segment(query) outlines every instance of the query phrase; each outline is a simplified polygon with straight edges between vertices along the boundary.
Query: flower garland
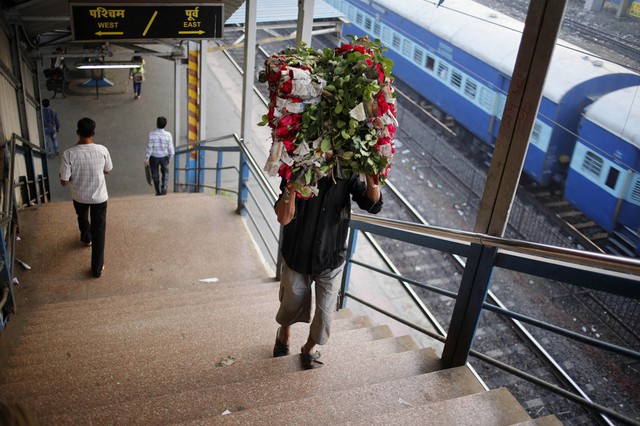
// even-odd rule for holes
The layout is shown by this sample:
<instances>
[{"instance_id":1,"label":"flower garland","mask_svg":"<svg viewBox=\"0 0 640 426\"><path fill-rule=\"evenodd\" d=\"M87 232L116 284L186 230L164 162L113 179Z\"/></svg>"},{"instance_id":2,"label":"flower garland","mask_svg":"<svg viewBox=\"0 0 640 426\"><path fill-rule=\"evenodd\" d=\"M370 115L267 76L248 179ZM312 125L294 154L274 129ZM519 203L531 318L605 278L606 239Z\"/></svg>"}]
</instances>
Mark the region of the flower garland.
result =
<instances>
[{"instance_id":1,"label":"flower garland","mask_svg":"<svg viewBox=\"0 0 640 426\"><path fill-rule=\"evenodd\" d=\"M317 181L326 176L350 177L353 173L371 175L377 183L384 183L388 176L394 151L394 136L397 126L394 89L391 85L391 60L381 55L387 49L377 40L353 37L352 42L333 49L325 49L319 52L303 44L298 48L287 49L266 59L265 70L260 72L259 81L268 83L270 95L269 110L259 125L270 125L272 132L272 143L268 160L264 169L271 176L277 175L290 182L299 197L307 198L318 194Z\"/></svg>"}]
</instances>

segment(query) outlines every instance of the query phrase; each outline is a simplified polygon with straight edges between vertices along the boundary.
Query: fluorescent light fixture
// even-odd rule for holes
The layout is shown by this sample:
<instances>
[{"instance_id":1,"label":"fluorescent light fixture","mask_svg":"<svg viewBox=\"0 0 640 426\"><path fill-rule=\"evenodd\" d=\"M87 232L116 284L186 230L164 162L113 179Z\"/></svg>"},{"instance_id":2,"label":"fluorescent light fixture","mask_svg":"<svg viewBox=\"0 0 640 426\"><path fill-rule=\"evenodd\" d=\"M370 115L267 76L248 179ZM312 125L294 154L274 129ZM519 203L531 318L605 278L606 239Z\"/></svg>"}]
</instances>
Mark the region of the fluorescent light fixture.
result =
<instances>
[{"instance_id":1,"label":"fluorescent light fixture","mask_svg":"<svg viewBox=\"0 0 640 426\"><path fill-rule=\"evenodd\" d=\"M141 66L140 62L89 62L85 63L76 64L76 68L81 69L105 69L109 68L118 69L126 69L137 68Z\"/></svg>"}]
</instances>

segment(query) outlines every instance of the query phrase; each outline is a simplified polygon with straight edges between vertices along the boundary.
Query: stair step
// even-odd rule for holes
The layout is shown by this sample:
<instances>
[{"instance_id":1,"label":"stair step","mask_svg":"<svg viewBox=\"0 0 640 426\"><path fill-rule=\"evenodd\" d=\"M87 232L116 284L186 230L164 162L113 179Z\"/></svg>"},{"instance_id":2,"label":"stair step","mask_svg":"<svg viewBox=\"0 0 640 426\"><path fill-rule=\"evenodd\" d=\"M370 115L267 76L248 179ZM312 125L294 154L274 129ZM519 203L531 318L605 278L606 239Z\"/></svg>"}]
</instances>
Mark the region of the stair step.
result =
<instances>
[{"instance_id":1,"label":"stair step","mask_svg":"<svg viewBox=\"0 0 640 426\"><path fill-rule=\"evenodd\" d=\"M155 313L143 312L132 318L119 318L115 313L112 324L90 324L86 327L78 326L77 330L69 329L62 329L55 332L31 334L22 337L20 343L9 358L9 362L18 357L24 358L42 356L50 357L59 352L65 359L69 352L79 355L90 356L103 350L102 343L108 340L110 350L119 351L129 347L137 347L143 342L148 342L155 346L159 343L170 344L175 341L194 340L211 333L220 333L220 329L226 329L230 322L236 322L232 315L240 309L236 306L213 310L207 306L196 309L171 309L159 311ZM263 299L262 303L251 305L251 309L257 316L249 319L246 324L250 326L260 327L265 318L274 317L278 307L277 301Z\"/></svg>"},{"instance_id":2,"label":"stair step","mask_svg":"<svg viewBox=\"0 0 640 426\"><path fill-rule=\"evenodd\" d=\"M227 383L244 380L245 376L266 375L266 368L254 368L271 361L272 344L263 344L252 347L241 348L242 353L249 354L256 353L255 357L240 357L237 352L229 351L228 355L233 357L235 361L230 368L220 368L219 364L222 359L205 356L192 356L189 360L189 369L185 371L183 360L174 357L155 359L142 359L134 365L135 369L133 373L130 365L120 365L113 367L83 370L77 375L58 375L52 378L14 382L3 385L3 393L7 398L27 399L31 400L36 397L60 393L60 389L66 389L71 393L76 393L78 389L99 389L112 397L118 393L141 395L144 388L152 388L154 383L159 389L147 390L147 394L153 392L160 394L167 393L163 388L174 387L183 389L196 388L196 385L186 385L190 380L194 382ZM414 340L409 336L394 337L366 340L371 337L371 333L363 333L359 330L346 330L335 333L330 345L323 347L323 352L330 357L351 356L350 342L356 342L370 356L379 356L418 348ZM299 367L299 361L291 361L291 357L281 357L276 360L287 360L283 368L277 362L273 365L291 371L291 366ZM77 401L88 398L84 395L78 395ZM302 342L304 338L301 332L294 337L299 337ZM297 351L292 349L293 356ZM344 338L339 335L345 333Z\"/></svg>"},{"instance_id":3,"label":"stair step","mask_svg":"<svg viewBox=\"0 0 640 426\"><path fill-rule=\"evenodd\" d=\"M61 382L56 389L55 381L48 382L46 388L40 385L38 393L28 394L28 401L32 408L42 416L64 412L74 412L79 413L93 409L101 405L124 403L133 399L137 400L160 397L185 391L191 391L264 378L271 376L279 376L302 370L298 354L294 350L292 355L286 357L241 361L227 367L217 367L214 360L204 363L191 362L188 368L156 368L155 371L147 368L134 374L122 368L106 372L106 376L99 385L95 377L86 376L66 381L67 387L63 388ZM393 354L418 349L412 338L404 338L392 338L362 342L356 348L345 344L329 346L323 355L333 363L347 363L356 356L379 358ZM9 395L17 393L17 387L9 387ZM27 391L23 385L21 391ZM107 402L104 395L108 395Z\"/></svg>"},{"instance_id":4,"label":"stair step","mask_svg":"<svg viewBox=\"0 0 640 426\"><path fill-rule=\"evenodd\" d=\"M210 300L185 300L185 304L175 304L171 301L164 300L163 304L158 304L152 309L148 306L139 310L133 305L128 309L113 310L102 315L95 315L90 311L77 312L74 318L60 318L54 317L47 322L26 321L24 332L39 338L38 334L64 333L70 330L77 330L80 326L87 329L99 327L111 327L116 323L128 324L132 322L140 321L168 316L172 316L178 319L186 319L190 316L202 315L208 311L220 311L271 303L277 305L279 304L277 290L227 298L223 296Z\"/></svg>"},{"instance_id":5,"label":"stair step","mask_svg":"<svg viewBox=\"0 0 640 426\"><path fill-rule=\"evenodd\" d=\"M238 360L267 358L271 357L277 324L263 323L261 329L250 330L245 324L216 329L207 335L197 336L189 340L177 339L168 343L164 342L158 343L152 339L152 343L141 342L137 345L124 347L117 350L107 343L106 347L87 356L81 352L63 352L61 356L39 359L39 363L18 363L13 361L14 366L6 371L3 382L14 382L23 381L35 383L54 379L66 375L72 377L96 370L102 371L121 366L144 370L146 364L163 363L179 368L184 359L202 357L206 360L219 360L231 355ZM332 341L337 345L344 339L359 342L392 337L392 333L386 325L369 328L354 328L353 322L344 321L334 321ZM309 330L304 327L293 327L293 341L303 343L306 339ZM254 346L247 347L247 342L257 342Z\"/></svg>"},{"instance_id":6,"label":"stair step","mask_svg":"<svg viewBox=\"0 0 640 426\"><path fill-rule=\"evenodd\" d=\"M369 384L422 374L440 369L442 364L433 349L414 350L372 359L360 359L355 357L344 363L332 363L330 359L325 359L326 364L322 369L304 371L208 388L203 390L187 391L152 399L134 400L125 403L98 407L80 414L70 413L38 418L40 425L77 424L165 424L192 420L206 416L218 415L228 410L233 412L275 403L294 400L303 397L319 395Z\"/></svg>"},{"instance_id":7,"label":"stair step","mask_svg":"<svg viewBox=\"0 0 640 426\"><path fill-rule=\"evenodd\" d=\"M186 423L191 426L200 425L219 425L236 424L269 425L274 424L274 418L280 424L305 424L312 418L316 424L335 424L352 421L410 407L482 392L485 390L468 368L464 366L395 380L367 385L352 389L236 412L223 416L217 416Z\"/></svg>"},{"instance_id":8,"label":"stair step","mask_svg":"<svg viewBox=\"0 0 640 426\"><path fill-rule=\"evenodd\" d=\"M61 320L74 320L77 315L83 313L88 313L96 317L111 316L113 312L147 310L154 309L158 306L168 305L177 306L192 303L207 302L219 299L231 299L235 297L243 297L253 294L259 295L269 293L278 294L279 283L275 282L268 283L236 285L215 283L188 289L164 289L152 292L139 293L123 296L115 296L76 300L46 304L30 312L28 322L30 324L47 323L54 319Z\"/></svg>"},{"instance_id":9,"label":"stair step","mask_svg":"<svg viewBox=\"0 0 640 426\"><path fill-rule=\"evenodd\" d=\"M528 414L505 388L501 388L420 406L411 407L380 415L366 417L349 423L355 425L387 425L391 424L414 425L424 425L428 418L428 424L466 426L505 426L530 420Z\"/></svg>"}]
</instances>

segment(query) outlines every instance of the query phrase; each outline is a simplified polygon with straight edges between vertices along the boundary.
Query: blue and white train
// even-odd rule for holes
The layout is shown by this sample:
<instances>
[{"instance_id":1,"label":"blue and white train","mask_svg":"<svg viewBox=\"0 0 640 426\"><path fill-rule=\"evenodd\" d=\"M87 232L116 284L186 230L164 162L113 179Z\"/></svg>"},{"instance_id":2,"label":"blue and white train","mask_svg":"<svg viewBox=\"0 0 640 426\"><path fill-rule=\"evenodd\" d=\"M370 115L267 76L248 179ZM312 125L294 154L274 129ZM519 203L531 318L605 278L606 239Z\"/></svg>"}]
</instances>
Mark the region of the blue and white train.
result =
<instances>
[{"instance_id":1,"label":"blue and white train","mask_svg":"<svg viewBox=\"0 0 640 426\"><path fill-rule=\"evenodd\" d=\"M566 42L559 41L553 54L524 166L524 172L542 187L556 181L564 182L565 198L608 232L624 232L640 255L640 161L639 125L640 121L640 103L637 99L640 75L621 66L611 63ZM343 33L380 39L389 49L387 54L394 62L394 75L430 102L433 106L454 119L459 133L488 147L495 145L524 24L470 0L447 0L442 7L426 0L324 0L346 15L350 23L343 28Z\"/></svg>"}]
</instances>

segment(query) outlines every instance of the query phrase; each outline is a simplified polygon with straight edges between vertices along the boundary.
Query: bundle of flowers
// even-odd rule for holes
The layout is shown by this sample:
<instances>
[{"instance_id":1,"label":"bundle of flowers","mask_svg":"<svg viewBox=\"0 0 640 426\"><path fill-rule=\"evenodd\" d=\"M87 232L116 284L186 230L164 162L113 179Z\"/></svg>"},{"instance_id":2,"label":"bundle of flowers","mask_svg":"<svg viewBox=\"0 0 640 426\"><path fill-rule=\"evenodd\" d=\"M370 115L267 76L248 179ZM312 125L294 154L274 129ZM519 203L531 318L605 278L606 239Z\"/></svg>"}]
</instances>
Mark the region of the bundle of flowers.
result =
<instances>
[{"instance_id":1,"label":"bundle of flowers","mask_svg":"<svg viewBox=\"0 0 640 426\"><path fill-rule=\"evenodd\" d=\"M317 194L317 181L325 176L348 177L355 173L373 176L376 182L383 183L387 179L395 149L393 140L397 125L395 107L395 94L391 84L392 61L381 54L386 50L379 41L353 37L352 42L333 49L315 50L303 44L300 48L287 49L266 59L264 70L260 72L260 81L269 83L270 101L268 114L264 115L260 125L269 125L272 130L272 145L264 171L273 176L278 175L289 182L301 198L307 198Z\"/></svg>"}]
</instances>

